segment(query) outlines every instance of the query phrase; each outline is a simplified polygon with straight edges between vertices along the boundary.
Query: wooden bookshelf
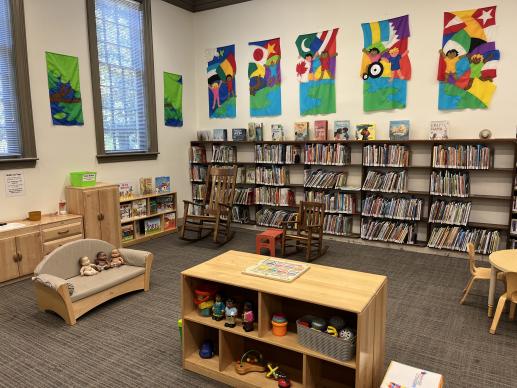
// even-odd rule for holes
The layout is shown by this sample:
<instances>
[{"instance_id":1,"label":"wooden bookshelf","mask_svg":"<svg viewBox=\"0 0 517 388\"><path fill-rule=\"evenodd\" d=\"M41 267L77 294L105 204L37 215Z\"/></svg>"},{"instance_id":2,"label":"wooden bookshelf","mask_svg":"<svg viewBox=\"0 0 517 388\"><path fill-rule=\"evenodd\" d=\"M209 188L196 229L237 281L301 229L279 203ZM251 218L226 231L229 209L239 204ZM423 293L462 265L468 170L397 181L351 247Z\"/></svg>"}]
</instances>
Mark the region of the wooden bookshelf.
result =
<instances>
[{"instance_id":1,"label":"wooden bookshelf","mask_svg":"<svg viewBox=\"0 0 517 388\"><path fill-rule=\"evenodd\" d=\"M128 246L166 235L177 231L177 198L175 192L165 192L143 195L134 195L130 197L120 199L121 211L122 214L122 206L131 206L131 217L127 218L121 218L120 233L122 237L122 246ZM171 196L172 198L170 203L172 207L164 210L159 210L153 211L151 204L156 199ZM159 229L150 233L146 232L145 227L145 222L153 218L159 218ZM133 216L133 207L135 202L140 200L145 200L145 214ZM172 226L166 229L165 221L166 215L173 215L174 219ZM133 238L129 239L125 239L125 230L128 226L133 228Z\"/></svg>"},{"instance_id":2,"label":"wooden bookshelf","mask_svg":"<svg viewBox=\"0 0 517 388\"><path fill-rule=\"evenodd\" d=\"M255 387L277 387L277 382L266 378L264 373L250 373L242 376L235 372L234 364L246 350L258 349L267 360L279 365L281 370L285 371L291 380L292 387L318 387L325 386L349 388L353 387L371 388L380 386L384 369L384 357L387 291L387 278L383 276L327 267L311 264L308 271L290 284L246 275L241 272L247 267L257 263L263 256L235 251L229 251L217 257L182 272L183 364L184 368L232 386ZM355 326L357 337L355 357L347 361L340 361L299 344L295 321L306 314L328 317L334 315L342 316ZM224 321L219 322L199 315L193 302L194 291L199 285L208 282L215 284L220 292L240 302L251 301L254 306L256 323L253 331L245 332L239 324L234 328L224 327ZM276 312L284 312L289 322L287 335L282 337L274 336L271 331L271 317ZM216 355L210 359L202 359L198 354L201 343L209 338L215 343Z\"/></svg>"}]
</instances>

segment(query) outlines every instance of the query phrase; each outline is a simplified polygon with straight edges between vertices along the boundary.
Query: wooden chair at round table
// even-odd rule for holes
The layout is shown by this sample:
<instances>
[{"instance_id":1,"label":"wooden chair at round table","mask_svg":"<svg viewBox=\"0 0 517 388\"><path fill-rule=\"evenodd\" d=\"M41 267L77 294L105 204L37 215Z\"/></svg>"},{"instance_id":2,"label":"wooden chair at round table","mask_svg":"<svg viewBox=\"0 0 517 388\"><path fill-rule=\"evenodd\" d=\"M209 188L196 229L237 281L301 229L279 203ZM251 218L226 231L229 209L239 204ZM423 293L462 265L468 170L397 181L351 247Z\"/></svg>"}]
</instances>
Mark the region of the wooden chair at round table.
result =
<instances>
[{"instance_id":1,"label":"wooden chair at round table","mask_svg":"<svg viewBox=\"0 0 517 388\"><path fill-rule=\"evenodd\" d=\"M495 334L500 318L506 302L508 299L510 302L510 311L509 316L510 320L515 320L515 311L517 300L517 273L506 273L507 289L505 293L500 296L493 321L489 331L491 334Z\"/></svg>"}]
</instances>

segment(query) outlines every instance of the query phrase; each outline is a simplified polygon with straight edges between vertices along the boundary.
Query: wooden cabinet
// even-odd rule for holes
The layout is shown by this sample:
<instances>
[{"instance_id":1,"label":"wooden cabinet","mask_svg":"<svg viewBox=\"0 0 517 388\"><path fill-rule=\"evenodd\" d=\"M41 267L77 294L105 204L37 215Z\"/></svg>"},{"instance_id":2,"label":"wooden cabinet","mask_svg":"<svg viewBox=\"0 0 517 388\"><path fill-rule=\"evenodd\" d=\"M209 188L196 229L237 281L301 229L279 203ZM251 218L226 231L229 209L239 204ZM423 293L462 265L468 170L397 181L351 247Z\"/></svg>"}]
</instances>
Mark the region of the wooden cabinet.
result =
<instances>
[{"instance_id":1,"label":"wooden cabinet","mask_svg":"<svg viewBox=\"0 0 517 388\"><path fill-rule=\"evenodd\" d=\"M119 195L117 185L112 185L99 183L96 186L83 188L77 187L67 187L65 191L68 211L72 213L83 215L84 229L85 237L104 240L118 247L121 243L120 230Z\"/></svg>"},{"instance_id":2,"label":"wooden cabinet","mask_svg":"<svg viewBox=\"0 0 517 388\"><path fill-rule=\"evenodd\" d=\"M18 256L18 261L19 275L21 276L28 275L34 272L34 270L43 257L43 253L41 239L41 232L37 232L29 233L16 237L16 245Z\"/></svg>"},{"instance_id":3,"label":"wooden cabinet","mask_svg":"<svg viewBox=\"0 0 517 388\"><path fill-rule=\"evenodd\" d=\"M2 282L13 279L19 276L19 275L16 251L16 244L15 237L6 238L0 239L0 282Z\"/></svg>"}]
</instances>

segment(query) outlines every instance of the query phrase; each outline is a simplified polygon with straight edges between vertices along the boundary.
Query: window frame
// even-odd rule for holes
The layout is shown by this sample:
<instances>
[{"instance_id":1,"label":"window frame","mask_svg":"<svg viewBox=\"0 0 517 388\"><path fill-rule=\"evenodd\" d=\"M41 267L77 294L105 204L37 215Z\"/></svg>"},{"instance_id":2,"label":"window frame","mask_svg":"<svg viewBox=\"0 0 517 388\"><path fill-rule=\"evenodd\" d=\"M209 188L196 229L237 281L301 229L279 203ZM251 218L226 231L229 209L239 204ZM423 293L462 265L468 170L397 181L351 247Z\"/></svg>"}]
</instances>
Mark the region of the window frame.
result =
<instances>
[{"instance_id":1,"label":"window frame","mask_svg":"<svg viewBox=\"0 0 517 388\"><path fill-rule=\"evenodd\" d=\"M4 157L0 156L0 170L23 168L34 168L38 159L37 155L34 130L32 106L29 74L24 8L24 0L9 0L11 8L11 22L13 37L13 46L15 70L15 86L17 102L20 107L23 100L23 109L18 109L18 119L20 142L22 150L21 155L17 157L9 156Z\"/></svg>"},{"instance_id":2,"label":"window frame","mask_svg":"<svg viewBox=\"0 0 517 388\"><path fill-rule=\"evenodd\" d=\"M95 0L86 0L86 6L89 44L93 100L97 154L97 159L99 163L105 163L156 159L159 155L158 148L155 86L152 33L151 4L151 0L135 0L143 4L143 32L144 66L145 66L144 79L145 88L148 131L148 151L143 151L129 152L125 151L119 152L106 152L104 140L104 130L102 110L102 104L98 55L95 13Z\"/></svg>"}]
</instances>

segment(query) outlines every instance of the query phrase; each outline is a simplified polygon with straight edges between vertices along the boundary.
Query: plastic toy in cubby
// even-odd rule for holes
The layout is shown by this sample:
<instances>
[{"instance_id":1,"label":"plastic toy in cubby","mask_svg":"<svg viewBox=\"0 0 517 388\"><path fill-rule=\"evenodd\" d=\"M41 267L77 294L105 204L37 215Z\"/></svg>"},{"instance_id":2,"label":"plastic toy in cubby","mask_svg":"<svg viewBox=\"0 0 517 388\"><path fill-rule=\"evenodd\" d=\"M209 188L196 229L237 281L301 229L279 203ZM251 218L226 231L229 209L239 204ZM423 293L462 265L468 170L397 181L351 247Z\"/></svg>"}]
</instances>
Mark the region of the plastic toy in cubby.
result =
<instances>
[{"instance_id":1,"label":"plastic toy in cubby","mask_svg":"<svg viewBox=\"0 0 517 388\"><path fill-rule=\"evenodd\" d=\"M248 301L244 303L243 308L242 320L242 324L244 331L248 332L253 331L254 327L254 316L253 307L252 303Z\"/></svg>"},{"instance_id":2,"label":"plastic toy in cubby","mask_svg":"<svg viewBox=\"0 0 517 388\"><path fill-rule=\"evenodd\" d=\"M267 368L266 377L269 378L273 379L278 382L278 387L282 388L286 388L291 386L290 381L287 375L282 371L278 365L274 365L273 363L269 362L266 364Z\"/></svg>"},{"instance_id":3,"label":"plastic toy in cubby","mask_svg":"<svg viewBox=\"0 0 517 388\"><path fill-rule=\"evenodd\" d=\"M215 299L215 301L212 307L212 319L217 321L221 321L224 317L225 311L225 303L224 303L220 294L216 294Z\"/></svg>"},{"instance_id":4,"label":"plastic toy in cubby","mask_svg":"<svg viewBox=\"0 0 517 388\"><path fill-rule=\"evenodd\" d=\"M226 320L225 327L235 328L236 324L236 317L238 314L238 309L235 304L232 298L229 299L228 298L226 302L225 313Z\"/></svg>"},{"instance_id":5,"label":"plastic toy in cubby","mask_svg":"<svg viewBox=\"0 0 517 388\"><path fill-rule=\"evenodd\" d=\"M266 372L266 364L261 353L257 350L251 349L243 354L240 359L240 361L235 362L235 369L238 374L243 375L252 372Z\"/></svg>"},{"instance_id":6,"label":"plastic toy in cubby","mask_svg":"<svg viewBox=\"0 0 517 388\"><path fill-rule=\"evenodd\" d=\"M209 359L213 357L215 353L214 350L214 345L212 341L210 340L205 340L202 344L199 350L199 356L204 359Z\"/></svg>"},{"instance_id":7,"label":"plastic toy in cubby","mask_svg":"<svg viewBox=\"0 0 517 388\"><path fill-rule=\"evenodd\" d=\"M287 332L287 326L288 322L286 317L285 314L281 313L276 313L274 314L273 314L271 323L272 325L272 333L276 336L285 336Z\"/></svg>"},{"instance_id":8,"label":"plastic toy in cubby","mask_svg":"<svg viewBox=\"0 0 517 388\"><path fill-rule=\"evenodd\" d=\"M206 317L210 317L212 312L212 308L214 304L214 298L217 291L217 287L212 284L204 283L206 284L202 284L194 290L195 295L194 302L198 309L199 315Z\"/></svg>"}]
</instances>

